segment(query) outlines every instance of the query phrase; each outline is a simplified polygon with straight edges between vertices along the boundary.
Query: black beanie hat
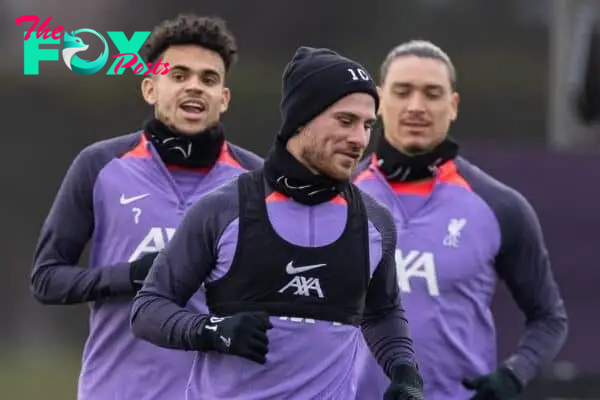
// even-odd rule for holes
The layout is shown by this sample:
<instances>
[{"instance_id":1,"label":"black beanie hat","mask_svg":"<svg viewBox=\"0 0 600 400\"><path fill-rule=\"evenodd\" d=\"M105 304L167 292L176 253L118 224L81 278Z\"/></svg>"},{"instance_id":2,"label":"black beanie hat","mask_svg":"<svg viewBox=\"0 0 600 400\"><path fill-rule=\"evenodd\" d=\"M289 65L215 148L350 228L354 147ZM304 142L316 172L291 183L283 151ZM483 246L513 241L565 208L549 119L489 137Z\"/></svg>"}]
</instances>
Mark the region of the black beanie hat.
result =
<instances>
[{"instance_id":1,"label":"black beanie hat","mask_svg":"<svg viewBox=\"0 0 600 400\"><path fill-rule=\"evenodd\" d=\"M370 94L375 100L375 112L379 105L379 98L375 83L364 67L358 63L342 56L328 48L315 48L303 46L297 49L293 57L284 70L282 79L283 91L280 107L282 122L279 133L279 138L285 142L296 133L298 128L306 124L324 111L334 103L349 94L360 92Z\"/></svg>"}]
</instances>

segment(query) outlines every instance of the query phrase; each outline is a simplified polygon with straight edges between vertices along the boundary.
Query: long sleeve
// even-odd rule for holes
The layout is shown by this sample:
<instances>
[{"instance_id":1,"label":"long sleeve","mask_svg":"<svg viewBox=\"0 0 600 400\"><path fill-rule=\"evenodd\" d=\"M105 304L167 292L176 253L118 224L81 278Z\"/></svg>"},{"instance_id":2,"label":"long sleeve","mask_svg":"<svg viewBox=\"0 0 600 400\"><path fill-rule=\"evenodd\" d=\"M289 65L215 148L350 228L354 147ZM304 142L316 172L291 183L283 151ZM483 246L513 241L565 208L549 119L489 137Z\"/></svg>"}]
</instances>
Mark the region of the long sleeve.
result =
<instances>
[{"instance_id":1,"label":"long sleeve","mask_svg":"<svg viewBox=\"0 0 600 400\"><path fill-rule=\"evenodd\" d=\"M218 238L224 229L223 216L231 213L230 203L223 194L230 186L225 186L206 195L189 210L170 242L155 260L142 288L135 297L131 314L131 324L134 335L161 347L188 350L196 349L195 336L206 316L191 311L185 307L190 298L199 290L216 263ZM234 190L228 193L238 193Z\"/></svg>"},{"instance_id":2,"label":"long sleeve","mask_svg":"<svg viewBox=\"0 0 600 400\"><path fill-rule=\"evenodd\" d=\"M518 195L515 201L510 202L510 207L504 207L499 217L502 229L502 245L496 263L496 268L500 277L504 280L515 301L526 317L526 326L516 351L505 362L523 383L531 381L544 363L555 357L560 350L566 338L568 330L567 313L556 282L553 276L548 255L538 217L532 207L522 196Z\"/></svg>"},{"instance_id":3,"label":"long sleeve","mask_svg":"<svg viewBox=\"0 0 600 400\"><path fill-rule=\"evenodd\" d=\"M108 160L107 153L93 145L83 150L74 160L67 172L41 229L34 257L34 263L30 284L33 295L40 302L46 304L74 304L95 301L102 298L134 293L129 277L129 264L121 264L107 267L87 268L77 266L82 253L92 234L94 227L93 196L94 185L97 175Z\"/></svg>"},{"instance_id":4,"label":"long sleeve","mask_svg":"<svg viewBox=\"0 0 600 400\"><path fill-rule=\"evenodd\" d=\"M361 326L365 340L378 363L389 378L393 367L402 364L417 366L413 345L408 324L401 301L398 284L395 260L396 236L396 228L390 215L383 211L379 211L377 220L382 238L382 258L371 279L366 299L365 309Z\"/></svg>"}]
</instances>

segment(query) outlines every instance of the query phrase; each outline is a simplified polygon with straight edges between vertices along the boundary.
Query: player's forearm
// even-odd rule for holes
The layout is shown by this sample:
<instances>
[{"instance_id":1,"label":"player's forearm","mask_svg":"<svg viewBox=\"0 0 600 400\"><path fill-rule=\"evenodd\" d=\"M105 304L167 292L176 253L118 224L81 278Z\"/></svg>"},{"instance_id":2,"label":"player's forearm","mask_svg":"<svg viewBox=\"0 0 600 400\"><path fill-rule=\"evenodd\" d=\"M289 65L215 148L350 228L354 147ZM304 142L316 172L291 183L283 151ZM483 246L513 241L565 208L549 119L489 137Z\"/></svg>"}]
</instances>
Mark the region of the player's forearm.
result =
<instances>
[{"instance_id":1,"label":"player's forearm","mask_svg":"<svg viewBox=\"0 0 600 400\"><path fill-rule=\"evenodd\" d=\"M210 255L202 250L207 248L195 239L199 236L194 229L196 220L191 220L192 215L190 211L169 243L163 251L158 254L144 282L143 286L135 296L131 313L131 322L132 330L135 336L161 347L186 350L194 350L198 349L197 340L198 333L205 317L186 308L191 297L201 288L205 278L211 270Z\"/></svg>"},{"instance_id":2,"label":"player's forearm","mask_svg":"<svg viewBox=\"0 0 600 400\"><path fill-rule=\"evenodd\" d=\"M496 261L496 272L505 282L513 298L525 317L526 329L513 356L504 362L524 385L533 379L543 365L553 359L560 350L566 338L568 327L567 315L558 285L553 276L548 252L539 220L534 209L524 198L517 196L509 204L513 205L501 210L499 221L502 221L502 246Z\"/></svg>"},{"instance_id":3,"label":"player's forearm","mask_svg":"<svg viewBox=\"0 0 600 400\"><path fill-rule=\"evenodd\" d=\"M137 337L164 348L187 350L197 350L197 335L206 316L192 312L161 296L151 292L143 288L136 296L131 310L131 325L133 334Z\"/></svg>"},{"instance_id":4,"label":"player's forearm","mask_svg":"<svg viewBox=\"0 0 600 400\"><path fill-rule=\"evenodd\" d=\"M386 311L369 315L365 314L361 327L366 341L373 355L386 374L390 377L392 367L400 364L417 365L412 341L409 330L408 323L401 308L395 307Z\"/></svg>"},{"instance_id":5,"label":"player's forearm","mask_svg":"<svg viewBox=\"0 0 600 400\"><path fill-rule=\"evenodd\" d=\"M559 307L553 314L539 317L527 324L525 332L521 338L520 343L515 353L505 362L524 385L534 378L544 364L555 357L562 347L566 338L568 330L568 320L564 307Z\"/></svg>"},{"instance_id":6,"label":"player's forearm","mask_svg":"<svg viewBox=\"0 0 600 400\"><path fill-rule=\"evenodd\" d=\"M527 322L525 331L514 354L505 362L511 369L520 381L525 384L532 380L543 366L557 355L564 343L568 330L568 320L566 310L556 284L552 278L547 265L543 265L538 268L542 272L535 275L539 278L528 284L519 286L511 282L510 288L526 318ZM525 278L513 273L518 277L514 280L521 282L529 282ZM527 293L535 293L535 296L528 296Z\"/></svg>"},{"instance_id":7,"label":"player's forearm","mask_svg":"<svg viewBox=\"0 0 600 400\"><path fill-rule=\"evenodd\" d=\"M43 304L66 305L96 301L101 299L123 295L130 295L135 293L130 281L129 264L120 264L112 266L89 268L61 265L37 265L31 277L31 288L34 298Z\"/></svg>"}]
</instances>

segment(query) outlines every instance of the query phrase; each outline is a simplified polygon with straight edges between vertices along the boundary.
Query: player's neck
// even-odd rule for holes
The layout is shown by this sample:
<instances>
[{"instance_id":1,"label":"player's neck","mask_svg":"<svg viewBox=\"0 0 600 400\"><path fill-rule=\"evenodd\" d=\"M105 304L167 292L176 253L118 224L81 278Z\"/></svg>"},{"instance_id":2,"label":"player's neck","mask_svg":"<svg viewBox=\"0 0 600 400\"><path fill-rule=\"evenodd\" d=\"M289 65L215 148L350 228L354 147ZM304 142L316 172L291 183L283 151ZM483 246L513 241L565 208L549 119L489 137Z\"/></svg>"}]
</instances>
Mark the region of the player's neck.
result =
<instances>
[{"instance_id":1,"label":"player's neck","mask_svg":"<svg viewBox=\"0 0 600 400\"><path fill-rule=\"evenodd\" d=\"M212 167L219 157L225 140L223 126L219 123L213 125L202 131L192 135L181 134L175 131L156 118L153 118L144 124L144 132L147 138L155 147L162 160L166 164L191 168L201 168Z\"/></svg>"},{"instance_id":2,"label":"player's neck","mask_svg":"<svg viewBox=\"0 0 600 400\"><path fill-rule=\"evenodd\" d=\"M390 181L399 182L415 182L426 181L434 178L440 166L448 161L452 160L457 156L459 148L458 144L448 137L432 149L430 151L415 155L409 155L398 150L390 144L385 135L381 135L379 139L375 155L377 161L377 165L382 174Z\"/></svg>"},{"instance_id":3,"label":"player's neck","mask_svg":"<svg viewBox=\"0 0 600 400\"><path fill-rule=\"evenodd\" d=\"M264 167L265 177L270 186L275 190L291 198L300 203L308 205L314 205L326 202L331 200L342 192L349 185L348 181L343 182L332 179L322 175L315 174L288 151L285 146L286 145L277 139L265 161Z\"/></svg>"}]
</instances>

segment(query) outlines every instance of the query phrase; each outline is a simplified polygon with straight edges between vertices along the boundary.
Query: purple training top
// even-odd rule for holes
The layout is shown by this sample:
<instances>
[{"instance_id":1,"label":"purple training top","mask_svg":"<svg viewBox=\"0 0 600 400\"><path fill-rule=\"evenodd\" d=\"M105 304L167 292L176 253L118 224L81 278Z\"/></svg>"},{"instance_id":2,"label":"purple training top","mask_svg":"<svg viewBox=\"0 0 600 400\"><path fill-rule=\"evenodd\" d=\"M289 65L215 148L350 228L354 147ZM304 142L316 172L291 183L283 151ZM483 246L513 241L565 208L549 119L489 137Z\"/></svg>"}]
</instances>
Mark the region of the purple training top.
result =
<instances>
[{"instance_id":1,"label":"purple training top","mask_svg":"<svg viewBox=\"0 0 600 400\"><path fill-rule=\"evenodd\" d=\"M399 284L415 346L415 350L424 381L426 400L465 400L473 394L462 386L460 381L492 372L497 368L495 327L490 305L498 279L505 282L526 319L525 332L514 354L505 363L523 383L531 380L544 362L555 356L564 342L567 331L567 318L565 308L552 273L538 218L529 203L517 192L494 179L464 159L458 158L443 165L435 181L415 183L396 183L386 181L374 164L367 161L366 169L355 180L357 185L387 207L394 216L398 236L396 254ZM363 345L358 400L381 399L389 382Z\"/></svg>"},{"instance_id":2,"label":"purple training top","mask_svg":"<svg viewBox=\"0 0 600 400\"><path fill-rule=\"evenodd\" d=\"M44 304L61 304L90 303L90 329L84 350L77 399L82 400L149 400L182 399L193 359L193 354L158 347L134 337L130 330L130 309L133 290L130 283L128 263L147 253L161 250L173 235L187 210L204 195L246 170L260 167L263 161L257 156L228 143L224 146L219 161L209 170L169 170L158 157L153 146L138 132L96 143L83 150L75 159L66 175L42 229L35 256L31 287L35 297ZM91 268L76 267L85 246L91 241Z\"/></svg>"},{"instance_id":3,"label":"purple training top","mask_svg":"<svg viewBox=\"0 0 600 400\"><path fill-rule=\"evenodd\" d=\"M270 316L274 328L268 331L269 347L266 365L261 365L240 357L212 352L197 354L190 376L186 400L218 399L243 400L273 399L290 400L323 399L338 400L355 399L357 387L357 363L361 355L363 334L379 364L388 372L394 364L414 364L414 355L405 317L399 301L394 255L396 235L394 224L388 212L368 195L362 195L368 219L370 281L363 321L360 327L320 320ZM226 274L232 263L238 239L238 188L236 179L204 197L189 212L171 241L157 258L145 284L136 297L132 311L132 327L135 334L160 346L194 350L194 338L204 317L183 307L204 282L214 282ZM301 205L268 188L265 182L267 214L271 224L281 238L298 246L309 247L324 246L337 240L346 225L347 203L341 198L315 206ZM195 310L205 308L198 298L192 298ZM333 288L322 287L323 294Z\"/></svg>"}]
</instances>

